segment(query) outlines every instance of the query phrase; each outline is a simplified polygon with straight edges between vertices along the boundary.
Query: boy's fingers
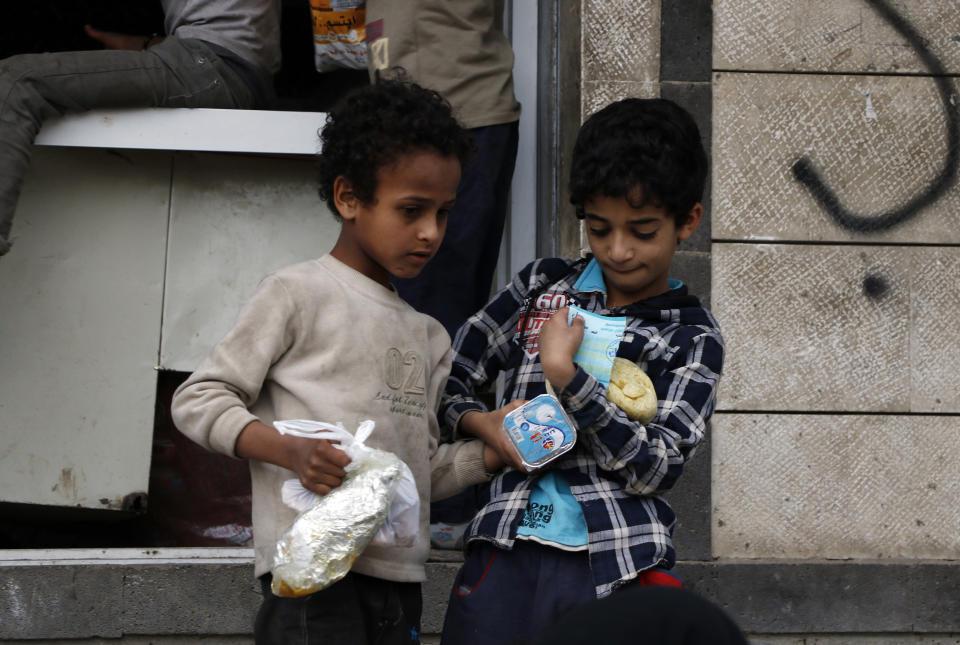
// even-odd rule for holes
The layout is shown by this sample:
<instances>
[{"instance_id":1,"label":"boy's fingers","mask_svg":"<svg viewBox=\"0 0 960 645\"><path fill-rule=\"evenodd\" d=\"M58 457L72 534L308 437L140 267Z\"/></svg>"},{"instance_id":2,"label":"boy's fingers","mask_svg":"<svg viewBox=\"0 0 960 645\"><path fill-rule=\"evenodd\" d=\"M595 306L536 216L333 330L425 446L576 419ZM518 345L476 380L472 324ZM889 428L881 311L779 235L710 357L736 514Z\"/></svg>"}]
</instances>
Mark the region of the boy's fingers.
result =
<instances>
[{"instance_id":1,"label":"boy's fingers","mask_svg":"<svg viewBox=\"0 0 960 645\"><path fill-rule=\"evenodd\" d=\"M319 461L311 463L308 473L312 478L317 479L321 476L326 475L334 478L341 479L346 476L346 471L341 467L328 461Z\"/></svg>"},{"instance_id":2,"label":"boy's fingers","mask_svg":"<svg viewBox=\"0 0 960 645\"><path fill-rule=\"evenodd\" d=\"M326 440L319 440L317 447L316 452L322 459L330 464L343 468L347 466L351 461L350 457L342 450L336 447L330 442Z\"/></svg>"},{"instance_id":3,"label":"boy's fingers","mask_svg":"<svg viewBox=\"0 0 960 645\"><path fill-rule=\"evenodd\" d=\"M321 496L324 496L332 492L333 488L329 486L325 485L314 485L316 486L308 487L311 491Z\"/></svg>"},{"instance_id":4,"label":"boy's fingers","mask_svg":"<svg viewBox=\"0 0 960 645\"><path fill-rule=\"evenodd\" d=\"M308 473L312 478L318 478L322 475L325 475L340 479L346 476L346 471L341 467L328 461L319 460L311 462Z\"/></svg>"},{"instance_id":5,"label":"boy's fingers","mask_svg":"<svg viewBox=\"0 0 960 645\"><path fill-rule=\"evenodd\" d=\"M498 452L502 460L507 464L521 471L526 471L526 467L523 465L519 455L513 444L508 438L504 437L502 443L498 448Z\"/></svg>"},{"instance_id":6,"label":"boy's fingers","mask_svg":"<svg viewBox=\"0 0 960 645\"><path fill-rule=\"evenodd\" d=\"M346 473L340 469L332 466L328 463L315 463L310 465L305 472L300 475L300 481L303 486L314 493L321 494L326 494L342 484Z\"/></svg>"},{"instance_id":7,"label":"boy's fingers","mask_svg":"<svg viewBox=\"0 0 960 645\"><path fill-rule=\"evenodd\" d=\"M325 486L330 489L334 488L342 484L342 477L336 476L329 473L321 473L314 477L313 482L315 486Z\"/></svg>"}]
</instances>

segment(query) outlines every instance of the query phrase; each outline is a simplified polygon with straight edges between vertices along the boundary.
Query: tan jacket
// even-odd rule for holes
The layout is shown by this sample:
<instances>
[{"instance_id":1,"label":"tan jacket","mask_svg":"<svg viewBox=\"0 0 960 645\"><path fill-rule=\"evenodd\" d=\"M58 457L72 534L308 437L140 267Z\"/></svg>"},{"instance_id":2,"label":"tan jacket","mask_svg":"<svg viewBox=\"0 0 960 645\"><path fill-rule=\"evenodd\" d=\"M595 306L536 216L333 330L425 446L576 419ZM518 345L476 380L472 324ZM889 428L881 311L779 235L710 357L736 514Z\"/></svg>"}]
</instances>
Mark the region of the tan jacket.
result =
<instances>
[{"instance_id":1,"label":"tan jacket","mask_svg":"<svg viewBox=\"0 0 960 645\"><path fill-rule=\"evenodd\" d=\"M518 121L520 114L520 104L515 99L512 72L514 58L510 43L502 30L503 0L366 0L366 13L368 48L368 68L372 79L376 71L398 66L403 67L412 80L423 86L438 92L453 106L455 116L467 129Z\"/></svg>"}]
</instances>

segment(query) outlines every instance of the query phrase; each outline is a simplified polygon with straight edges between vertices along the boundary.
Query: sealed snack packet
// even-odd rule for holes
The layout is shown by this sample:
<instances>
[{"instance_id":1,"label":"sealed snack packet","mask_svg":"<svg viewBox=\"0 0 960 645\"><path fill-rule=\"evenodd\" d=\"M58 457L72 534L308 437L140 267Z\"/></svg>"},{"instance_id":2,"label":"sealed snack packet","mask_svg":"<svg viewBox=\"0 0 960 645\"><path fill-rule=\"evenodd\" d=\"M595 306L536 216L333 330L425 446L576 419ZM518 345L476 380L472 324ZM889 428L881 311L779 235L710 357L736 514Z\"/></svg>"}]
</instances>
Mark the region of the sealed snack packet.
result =
<instances>
[{"instance_id":1,"label":"sealed snack packet","mask_svg":"<svg viewBox=\"0 0 960 645\"><path fill-rule=\"evenodd\" d=\"M342 484L323 497L304 489L297 479L285 481L282 492L284 503L300 512L291 526L277 542L272 570L272 593L284 597L298 597L324 589L344 577L356 559L371 542L409 546L415 541L419 526L419 498L413 476L406 464L392 453L367 447L363 443L373 430L374 424L370 419L361 423L353 436L342 425L303 420L275 421L274 426L282 433L335 441L352 459Z\"/></svg>"}]
</instances>

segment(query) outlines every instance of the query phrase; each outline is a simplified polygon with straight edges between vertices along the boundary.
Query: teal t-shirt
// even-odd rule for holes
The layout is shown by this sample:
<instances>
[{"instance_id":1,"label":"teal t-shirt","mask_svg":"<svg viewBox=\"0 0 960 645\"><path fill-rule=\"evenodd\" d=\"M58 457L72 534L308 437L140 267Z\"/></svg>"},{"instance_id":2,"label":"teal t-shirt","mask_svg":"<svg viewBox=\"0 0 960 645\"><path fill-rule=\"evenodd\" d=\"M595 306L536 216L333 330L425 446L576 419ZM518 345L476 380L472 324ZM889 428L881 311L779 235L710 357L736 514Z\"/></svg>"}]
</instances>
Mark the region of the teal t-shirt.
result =
<instances>
[{"instance_id":1,"label":"teal t-shirt","mask_svg":"<svg viewBox=\"0 0 960 645\"><path fill-rule=\"evenodd\" d=\"M566 550L579 550L587 547L587 528L582 510L565 479L561 475L548 471L538 479L531 492L528 504L517 530L517 538L528 539Z\"/></svg>"}]
</instances>

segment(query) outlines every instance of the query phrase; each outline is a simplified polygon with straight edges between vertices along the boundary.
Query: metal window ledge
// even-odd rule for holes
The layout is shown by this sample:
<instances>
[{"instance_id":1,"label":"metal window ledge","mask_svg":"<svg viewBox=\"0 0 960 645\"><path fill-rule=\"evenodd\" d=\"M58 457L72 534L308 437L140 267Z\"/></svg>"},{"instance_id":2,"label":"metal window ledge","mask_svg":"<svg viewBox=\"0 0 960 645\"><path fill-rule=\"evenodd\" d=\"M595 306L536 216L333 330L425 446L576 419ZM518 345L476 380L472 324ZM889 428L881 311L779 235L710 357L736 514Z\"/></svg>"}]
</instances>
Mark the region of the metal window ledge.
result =
<instances>
[{"instance_id":1,"label":"metal window ledge","mask_svg":"<svg viewBox=\"0 0 960 645\"><path fill-rule=\"evenodd\" d=\"M46 121L35 141L36 145L49 146L199 151L267 154L314 155L321 149L318 134L325 122L325 113L310 112L189 108L145 108L98 110L67 115Z\"/></svg>"}]
</instances>

